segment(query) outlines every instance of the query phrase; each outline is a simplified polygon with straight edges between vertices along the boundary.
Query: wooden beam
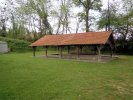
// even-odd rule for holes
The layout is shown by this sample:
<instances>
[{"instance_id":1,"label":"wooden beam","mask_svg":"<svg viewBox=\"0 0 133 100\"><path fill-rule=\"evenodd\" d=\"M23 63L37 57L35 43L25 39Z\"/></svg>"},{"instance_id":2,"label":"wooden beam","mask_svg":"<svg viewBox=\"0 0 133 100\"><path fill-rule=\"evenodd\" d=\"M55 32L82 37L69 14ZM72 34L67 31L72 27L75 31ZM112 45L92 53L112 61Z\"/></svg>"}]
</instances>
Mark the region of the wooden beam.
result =
<instances>
[{"instance_id":1,"label":"wooden beam","mask_svg":"<svg viewBox=\"0 0 133 100\"><path fill-rule=\"evenodd\" d=\"M36 46L31 47L33 48L33 55L35 58L36 53L35 55L36 47Z\"/></svg>"}]
</instances>

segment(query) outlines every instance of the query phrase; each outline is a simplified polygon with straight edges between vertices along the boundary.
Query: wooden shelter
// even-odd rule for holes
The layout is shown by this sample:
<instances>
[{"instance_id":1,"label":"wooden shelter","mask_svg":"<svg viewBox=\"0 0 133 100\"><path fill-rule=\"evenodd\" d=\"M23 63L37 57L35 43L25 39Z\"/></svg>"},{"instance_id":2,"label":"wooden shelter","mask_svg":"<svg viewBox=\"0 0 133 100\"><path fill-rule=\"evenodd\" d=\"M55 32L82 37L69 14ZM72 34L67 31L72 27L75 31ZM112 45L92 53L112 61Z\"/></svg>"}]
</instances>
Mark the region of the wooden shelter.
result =
<instances>
[{"instance_id":1,"label":"wooden shelter","mask_svg":"<svg viewBox=\"0 0 133 100\"><path fill-rule=\"evenodd\" d=\"M97 48L98 53L98 57L102 56L101 55L101 50L104 45L106 45L110 47L110 51L111 55L111 57L113 52L114 46L113 36L111 31L106 31L104 32L89 32L74 34L68 34L52 35L47 35L41 38L30 45L31 46L33 47L33 54L35 57L35 51L37 46L41 46L45 47L46 53L46 58L47 56L47 48L50 46L54 46L58 47L58 50L60 50L60 56L62 59L62 48L66 46L68 47L68 53L69 53L71 45L72 46L76 46L77 48L77 57L78 59L80 55L79 52L80 48L82 51L82 47L85 46L93 46Z\"/></svg>"}]
</instances>

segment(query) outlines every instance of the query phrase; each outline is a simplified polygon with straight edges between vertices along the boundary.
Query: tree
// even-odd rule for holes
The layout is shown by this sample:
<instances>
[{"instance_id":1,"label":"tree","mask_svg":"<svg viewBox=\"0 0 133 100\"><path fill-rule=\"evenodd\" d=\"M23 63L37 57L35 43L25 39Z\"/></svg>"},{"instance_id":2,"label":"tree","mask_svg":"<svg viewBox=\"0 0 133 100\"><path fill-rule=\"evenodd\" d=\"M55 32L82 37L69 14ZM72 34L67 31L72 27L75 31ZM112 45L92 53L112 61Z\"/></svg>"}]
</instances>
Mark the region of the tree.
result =
<instances>
[{"instance_id":1,"label":"tree","mask_svg":"<svg viewBox=\"0 0 133 100\"><path fill-rule=\"evenodd\" d=\"M104 8L101 12L101 16L98 22L97 21L98 27L98 29L106 28L105 29L107 32L109 29L114 27L115 26L119 26L119 23L116 22L119 22L119 17L118 19L119 15L117 14L118 12L117 3L116 2L114 3L109 5L109 8L105 9Z\"/></svg>"},{"instance_id":2,"label":"tree","mask_svg":"<svg viewBox=\"0 0 133 100\"><path fill-rule=\"evenodd\" d=\"M34 31L32 30L36 31L36 27L40 32L41 37L44 34L52 34L52 28L50 24L48 19L50 11L50 7L51 5L50 0L28 0L25 2L26 1L16 0L16 2L18 2L20 6L18 12L19 10L19 14L24 14L23 18L24 17L27 17L29 20L27 24L28 24L30 30L28 31Z\"/></svg>"},{"instance_id":3,"label":"tree","mask_svg":"<svg viewBox=\"0 0 133 100\"><path fill-rule=\"evenodd\" d=\"M85 20L86 24L86 32L88 32L90 27L89 20L90 20L89 16L90 18L90 10L101 10L101 5L102 7L101 0L73 0L74 4L77 6L82 6L84 10L83 11L80 15L82 15L82 19Z\"/></svg>"},{"instance_id":4,"label":"tree","mask_svg":"<svg viewBox=\"0 0 133 100\"><path fill-rule=\"evenodd\" d=\"M124 0L121 2L122 6L121 9L119 5L120 3L120 2L115 2L110 5L110 10L109 10L110 15L109 19L110 17L110 26L113 31L115 40L116 40L116 44L118 48L116 48L120 50L118 51L128 51L127 49L132 45L129 45L132 40L133 36L132 38L133 30L133 12L132 14L133 9L132 4L133 6L133 1L131 0ZM109 9L106 9L102 12L100 20L98 21L99 29L101 29L105 27L107 28L108 22L108 17L107 19L108 14L107 10Z\"/></svg>"},{"instance_id":5,"label":"tree","mask_svg":"<svg viewBox=\"0 0 133 100\"><path fill-rule=\"evenodd\" d=\"M49 13L50 6L49 3L50 5L50 0L29 0L28 3L27 7L28 6L31 7L32 10L40 17L40 21L43 25L44 29L41 29L41 33L48 34L52 34L52 29L50 24L48 20L48 15L49 17L48 13Z\"/></svg>"},{"instance_id":6,"label":"tree","mask_svg":"<svg viewBox=\"0 0 133 100\"><path fill-rule=\"evenodd\" d=\"M8 17L6 15L6 11L7 11L6 7L2 7L4 8L1 8L1 17L0 15L1 20L0 18L1 24L1 30L0 35L4 37L6 37L7 34L6 29L6 22L8 19Z\"/></svg>"},{"instance_id":7,"label":"tree","mask_svg":"<svg viewBox=\"0 0 133 100\"><path fill-rule=\"evenodd\" d=\"M56 26L57 26L56 34L63 33L61 34L66 33L67 34L69 30L69 33L71 33L69 25L70 21L69 19L71 18L71 14L70 10L72 6L71 3L72 5L71 0L58 0L59 4L58 7L59 5L59 9L58 10L54 10L51 12L53 17L55 17L57 20Z\"/></svg>"}]
</instances>

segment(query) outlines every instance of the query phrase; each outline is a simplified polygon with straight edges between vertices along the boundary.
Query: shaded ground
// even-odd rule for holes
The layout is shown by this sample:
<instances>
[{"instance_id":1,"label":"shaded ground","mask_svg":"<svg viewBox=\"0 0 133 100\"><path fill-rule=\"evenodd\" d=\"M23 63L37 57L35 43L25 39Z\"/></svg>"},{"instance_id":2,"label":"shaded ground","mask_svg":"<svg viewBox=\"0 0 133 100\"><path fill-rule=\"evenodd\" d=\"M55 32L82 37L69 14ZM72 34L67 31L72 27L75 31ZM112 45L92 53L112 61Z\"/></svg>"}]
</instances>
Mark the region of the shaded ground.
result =
<instances>
[{"instance_id":1,"label":"shaded ground","mask_svg":"<svg viewBox=\"0 0 133 100\"><path fill-rule=\"evenodd\" d=\"M79 57L75 54L63 54L62 57L58 54L51 54L46 57L45 55L43 55L39 56L41 55L37 56L39 55L35 56L38 57L53 58L57 58L69 60L85 61L86 62L108 62L115 59L118 59L118 56L114 55L112 58L110 55L102 55L99 57L98 55L86 54L82 55L84 54L81 55L80 53Z\"/></svg>"},{"instance_id":2,"label":"shaded ground","mask_svg":"<svg viewBox=\"0 0 133 100\"><path fill-rule=\"evenodd\" d=\"M37 58L32 57L32 53L12 53L10 54L4 54L0 55L0 100L133 100L133 56L120 56L120 58L106 63L98 63L84 62L80 62L73 60L70 61L66 60L57 59ZM38 55L42 55L42 53L37 53Z\"/></svg>"}]
</instances>

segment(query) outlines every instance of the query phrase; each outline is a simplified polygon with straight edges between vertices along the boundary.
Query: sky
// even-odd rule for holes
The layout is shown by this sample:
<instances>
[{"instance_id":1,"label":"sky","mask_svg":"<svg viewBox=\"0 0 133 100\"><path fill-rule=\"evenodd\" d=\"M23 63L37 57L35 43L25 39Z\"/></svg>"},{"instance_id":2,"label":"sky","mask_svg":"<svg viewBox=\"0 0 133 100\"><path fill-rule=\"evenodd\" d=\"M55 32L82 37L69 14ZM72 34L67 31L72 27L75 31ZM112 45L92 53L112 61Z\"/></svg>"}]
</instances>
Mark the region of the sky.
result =
<instances>
[{"instance_id":1,"label":"sky","mask_svg":"<svg viewBox=\"0 0 133 100\"><path fill-rule=\"evenodd\" d=\"M108 0L102 0L103 8L106 8L108 3ZM109 0L112 1L114 0Z\"/></svg>"},{"instance_id":2,"label":"sky","mask_svg":"<svg viewBox=\"0 0 133 100\"><path fill-rule=\"evenodd\" d=\"M106 9L107 5L108 0L102 0L103 6L104 9L105 7ZM0 0L0 4L5 1L6 0ZM110 0L108 1L113 2L114 0ZM118 0L115 0L116 1Z\"/></svg>"}]
</instances>

